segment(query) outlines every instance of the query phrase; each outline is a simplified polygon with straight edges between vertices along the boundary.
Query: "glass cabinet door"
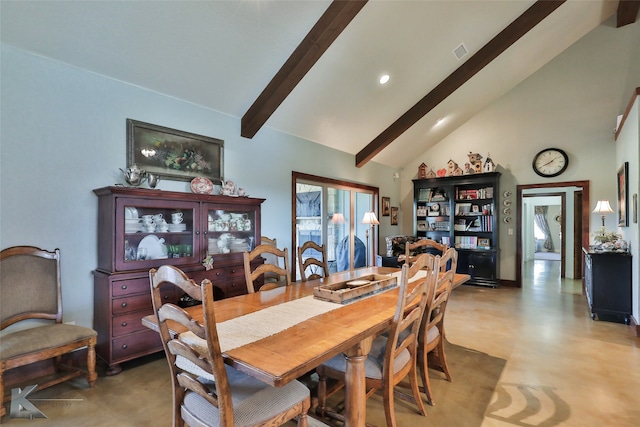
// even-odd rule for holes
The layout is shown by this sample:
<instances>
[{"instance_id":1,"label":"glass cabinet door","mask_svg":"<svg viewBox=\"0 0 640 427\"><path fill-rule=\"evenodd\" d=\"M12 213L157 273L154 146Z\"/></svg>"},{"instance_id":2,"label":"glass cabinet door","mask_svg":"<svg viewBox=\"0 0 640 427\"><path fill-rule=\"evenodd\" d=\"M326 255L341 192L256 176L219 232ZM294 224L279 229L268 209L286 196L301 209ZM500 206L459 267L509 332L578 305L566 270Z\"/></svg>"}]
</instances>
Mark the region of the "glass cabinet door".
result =
<instances>
[{"instance_id":1,"label":"glass cabinet door","mask_svg":"<svg viewBox=\"0 0 640 427\"><path fill-rule=\"evenodd\" d=\"M117 201L116 214L116 264L117 270L130 270L157 266L161 264L175 264L196 263L200 256L197 244L197 230L195 226L199 221L198 214L198 203L182 202L172 202L168 203L156 200L121 198Z\"/></svg>"},{"instance_id":2,"label":"glass cabinet door","mask_svg":"<svg viewBox=\"0 0 640 427\"><path fill-rule=\"evenodd\" d=\"M259 238L256 227L259 226L259 220L255 206L218 205L214 206L207 206L206 231L206 255L220 255L236 253L240 253L251 250L259 243L255 240Z\"/></svg>"}]
</instances>

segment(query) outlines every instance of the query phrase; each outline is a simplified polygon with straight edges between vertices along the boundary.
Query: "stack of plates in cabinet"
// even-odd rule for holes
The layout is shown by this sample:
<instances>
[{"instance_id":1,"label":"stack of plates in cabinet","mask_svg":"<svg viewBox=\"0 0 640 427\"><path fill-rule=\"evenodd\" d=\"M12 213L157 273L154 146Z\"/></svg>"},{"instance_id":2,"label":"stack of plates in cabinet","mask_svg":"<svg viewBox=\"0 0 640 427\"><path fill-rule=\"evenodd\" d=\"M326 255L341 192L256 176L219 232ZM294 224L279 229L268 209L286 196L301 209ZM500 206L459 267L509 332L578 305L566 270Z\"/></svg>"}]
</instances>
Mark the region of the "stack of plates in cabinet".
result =
<instances>
[{"instance_id":1,"label":"stack of plates in cabinet","mask_svg":"<svg viewBox=\"0 0 640 427\"><path fill-rule=\"evenodd\" d=\"M240 252L249 251L249 246L245 239L234 238L230 241L230 245L229 245L231 252Z\"/></svg>"},{"instance_id":2,"label":"stack of plates in cabinet","mask_svg":"<svg viewBox=\"0 0 640 427\"><path fill-rule=\"evenodd\" d=\"M125 219L125 233L134 233L142 231L142 225L139 218L133 218L131 219Z\"/></svg>"},{"instance_id":3,"label":"stack of plates in cabinet","mask_svg":"<svg viewBox=\"0 0 640 427\"><path fill-rule=\"evenodd\" d=\"M168 230L171 232L181 232L186 230L186 224L182 223L176 224L171 223L169 224L168 225Z\"/></svg>"},{"instance_id":4,"label":"stack of plates in cabinet","mask_svg":"<svg viewBox=\"0 0 640 427\"><path fill-rule=\"evenodd\" d=\"M218 239L213 238L209 238L208 241L208 253L211 254L217 254L219 253L218 244Z\"/></svg>"}]
</instances>

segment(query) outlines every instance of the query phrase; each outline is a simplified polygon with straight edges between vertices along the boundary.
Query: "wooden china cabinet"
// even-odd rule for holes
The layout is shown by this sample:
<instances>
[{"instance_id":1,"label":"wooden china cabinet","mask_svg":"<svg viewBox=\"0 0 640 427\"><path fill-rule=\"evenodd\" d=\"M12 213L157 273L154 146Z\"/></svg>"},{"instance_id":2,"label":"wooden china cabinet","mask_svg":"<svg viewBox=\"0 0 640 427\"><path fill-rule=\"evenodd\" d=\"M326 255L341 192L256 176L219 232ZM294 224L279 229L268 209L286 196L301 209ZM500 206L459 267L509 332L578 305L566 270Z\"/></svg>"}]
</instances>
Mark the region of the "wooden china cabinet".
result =
<instances>
[{"instance_id":1,"label":"wooden china cabinet","mask_svg":"<svg viewBox=\"0 0 640 427\"><path fill-rule=\"evenodd\" d=\"M243 252L251 249L260 242L261 206L265 199L198 194L113 186L93 190L98 197L98 266L94 273L94 327L98 333L97 353L109 366L107 376L121 372L120 363L162 350L158 333L146 328L140 323L143 317L153 313L149 280L149 270L167 264L177 266L198 283L208 277L215 286L215 298L219 299L240 295L247 292L244 276ZM180 304L182 295L169 285L161 291L166 301ZM206 270L202 263L207 254L214 257L214 269Z\"/></svg>"}]
</instances>

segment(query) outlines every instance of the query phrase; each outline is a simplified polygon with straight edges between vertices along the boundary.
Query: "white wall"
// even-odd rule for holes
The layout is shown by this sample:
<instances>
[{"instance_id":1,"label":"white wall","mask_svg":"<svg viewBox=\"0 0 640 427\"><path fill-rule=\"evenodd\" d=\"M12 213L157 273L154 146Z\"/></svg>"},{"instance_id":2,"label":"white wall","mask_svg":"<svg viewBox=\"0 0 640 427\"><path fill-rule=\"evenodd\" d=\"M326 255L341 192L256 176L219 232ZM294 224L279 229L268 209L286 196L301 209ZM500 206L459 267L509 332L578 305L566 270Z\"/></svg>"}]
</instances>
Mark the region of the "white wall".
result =
<instances>
[{"instance_id":1,"label":"white wall","mask_svg":"<svg viewBox=\"0 0 640 427\"><path fill-rule=\"evenodd\" d=\"M126 119L130 118L224 140L224 176L247 188L248 195L263 198L262 232L289 246L291 233L289 220L291 209L291 170L378 186L382 195L390 197L392 205L398 205L399 183L392 178L396 170L371 162L361 169L356 168L354 156L265 128L251 140L240 137L240 120L202 107L146 90L22 51L2 44L0 69L2 78L0 152L0 249L15 245L33 245L47 249L61 248L64 319L91 327L93 316L93 285L92 270L97 266L97 199L91 190L123 182L119 169L126 166ZM187 182L161 181L158 187L163 190L190 191ZM398 234L397 227L382 219L378 235Z\"/></svg>"},{"instance_id":2,"label":"white wall","mask_svg":"<svg viewBox=\"0 0 640 427\"><path fill-rule=\"evenodd\" d=\"M616 143L616 157L618 165L622 165L625 161L629 161L629 175L628 179L629 187L629 227L619 227L618 232L622 235L624 240L631 242L631 252L633 256L632 268L632 307L633 315L636 324L640 325L640 279L639 267L640 247L639 242L640 238L639 223L633 221L633 195L640 193L640 175L638 170L640 163L640 97L635 96L636 91L634 90L634 101L633 106L623 125Z\"/></svg>"},{"instance_id":3,"label":"white wall","mask_svg":"<svg viewBox=\"0 0 640 427\"><path fill-rule=\"evenodd\" d=\"M616 116L624 112L630 92L624 92L627 88L640 86L640 55L638 51L640 36L640 22L616 29L614 17L596 28L526 80L406 166L403 170L401 188L401 212L403 232L411 233L411 223L413 186L412 179L416 178L419 165L423 162L435 170L444 166L450 158L463 165L469 152L477 152L484 156L489 153L501 173L500 192L509 191L516 195L516 185L589 180L592 204L599 199L616 200L616 174L617 166L613 130ZM531 167L533 155L547 147L563 148L568 154L570 161L567 171L558 177L547 179L536 176ZM515 280L516 256L515 221L508 225L500 222L500 279ZM590 226L592 230L599 228L600 217L593 215ZM616 228L615 217L607 218L607 229ZM512 217L518 216L517 207L512 206ZM638 155L631 158L637 164ZM510 228L514 234L507 234Z\"/></svg>"}]
</instances>

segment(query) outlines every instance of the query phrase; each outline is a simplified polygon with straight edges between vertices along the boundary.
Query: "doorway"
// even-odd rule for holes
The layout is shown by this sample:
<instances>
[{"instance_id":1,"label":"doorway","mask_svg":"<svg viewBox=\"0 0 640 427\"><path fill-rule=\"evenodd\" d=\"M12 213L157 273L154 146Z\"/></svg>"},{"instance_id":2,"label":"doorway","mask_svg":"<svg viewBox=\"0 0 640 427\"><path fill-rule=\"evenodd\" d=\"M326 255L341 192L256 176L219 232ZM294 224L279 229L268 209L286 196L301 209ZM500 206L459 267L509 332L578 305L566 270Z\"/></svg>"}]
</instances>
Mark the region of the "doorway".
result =
<instances>
[{"instance_id":1,"label":"doorway","mask_svg":"<svg viewBox=\"0 0 640 427\"><path fill-rule=\"evenodd\" d=\"M563 208L561 215L562 251L561 259L564 265L570 267L570 275L575 279L581 279L583 275L583 260L581 248L589 245L589 218L590 214L589 197L589 181L571 181L569 182L545 183L522 185L517 185L517 207L519 213L516 218L516 286L522 287L525 256L525 205L524 200L530 197L549 195L564 197L562 204ZM566 269L561 272L563 278L566 273Z\"/></svg>"}]
</instances>

